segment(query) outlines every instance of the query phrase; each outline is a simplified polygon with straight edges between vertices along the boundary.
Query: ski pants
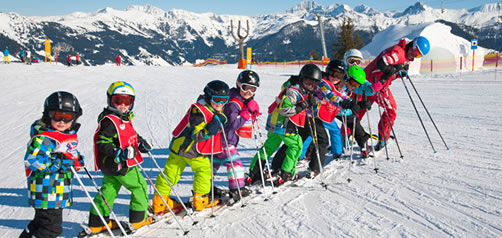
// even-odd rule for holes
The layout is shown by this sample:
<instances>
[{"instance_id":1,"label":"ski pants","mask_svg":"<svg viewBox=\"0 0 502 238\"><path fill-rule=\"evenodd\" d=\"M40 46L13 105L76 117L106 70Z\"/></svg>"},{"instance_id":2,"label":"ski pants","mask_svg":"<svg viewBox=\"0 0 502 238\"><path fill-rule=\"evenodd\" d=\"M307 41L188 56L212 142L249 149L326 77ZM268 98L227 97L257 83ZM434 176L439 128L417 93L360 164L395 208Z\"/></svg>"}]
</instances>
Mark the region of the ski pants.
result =
<instances>
[{"instance_id":1,"label":"ski pants","mask_svg":"<svg viewBox=\"0 0 502 238\"><path fill-rule=\"evenodd\" d=\"M244 187L245 183L244 178L244 170L240 156L235 146L232 146L229 148L230 152L230 157L228 156L227 149L223 147L223 152L214 156L213 163L213 173L214 175L222 165L226 166L227 170L228 185L229 189L235 189ZM236 181L234 178L235 175Z\"/></svg>"},{"instance_id":2,"label":"ski pants","mask_svg":"<svg viewBox=\"0 0 502 238\"><path fill-rule=\"evenodd\" d=\"M379 121L378 126L378 133L379 139L383 141L387 141L391 134L391 125L392 127L397 116L396 112L397 110L397 105L393 96L389 88L384 88L378 93L372 96L367 97L368 101L369 99L372 105L375 102L384 109ZM357 116L360 121L367 111L367 110L363 108Z\"/></svg>"},{"instance_id":3,"label":"ski pants","mask_svg":"<svg viewBox=\"0 0 502 238\"><path fill-rule=\"evenodd\" d=\"M173 187L180 181L180 176L188 163L194 173L193 188L193 193L205 194L209 194L211 187L211 165L210 160L206 155L201 156L191 159L186 158L171 152L165 165L163 172ZM156 186L162 196L169 196L171 192L171 188L169 184L161 174L158 174L156 182Z\"/></svg>"},{"instance_id":4,"label":"ski pants","mask_svg":"<svg viewBox=\"0 0 502 238\"><path fill-rule=\"evenodd\" d=\"M145 219L147 214L146 213L148 206L148 194L147 185L145 179L137 167L132 167L125 175L111 176L104 175L101 190L106 200L112 209L113 209L114 202L122 186L131 192L130 207L129 205L130 214L136 214L140 213L142 215L135 215L135 217L130 216L129 218L130 222L139 222ZM94 199L94 202L103 216L108 217L110 212L105 202L98 193ZM92 206L90 213L97 216L98 214Z\"/></svg>"},{"instance_id":5,"label":"ski pants","mask_svg":"<svg viewBox=\"0 0 502 238\"><path fill-rule=\"evenodd\" d=\"M62 226L63 212L63 208L59 208L57 209L35 209L35 214L34 218L27 226L23 231L20 236L20 238L43 237L51 238L53 237L57 237L61 234L63 230Z\"/></svg>"},{"instance_id":6,"label":"ski pants","mask_svg":"<svg viewBox=\"0 0 502 238\"><path fill-rule=\"evenodd\" d=\"M331 147L331 152L333 155L338 154L342 154L343 152L342 137L340 129L335 119L331 123L323 122L324 127L328 130Z\"/></svg>"},{"instance_id":7,"label":"ski pants","mask_svg":"<svg viewBox=\"0 0 502 238\"><path fill-rule=\"evenodd\" d=\"M321 165L324 165L325 160L326 148L329 145L328 136L321 120L317 118L315 120L315 134L318 141L317 141L319 148L319 160L318 160L317 156L317 152L314 148L310 154L309 168L313 171L318 174L320 173L319 161L321 162ZM314 126L311 118L306 118L308 119L305 124L304 128L298 128L298 132L303 142L310 136L315 137L311 133L311 128L313 133ZM285 157L285 153L287 150L288 145L283 145L279 151L275 155L272 162L272 169L278 169L277 165L281 164ZM298 161L299 157L300 156L296 157L296 161ZM312 143L311 146L315 146Z\"/></svg>"},{"instance_id":8,"label":"ski pants","mask_svg":"<svg viewBox=\"0 0 502 238\"><path fill-rule=\"evenodd\" d=\"M287 147L284 158L280 165L282 170L292 174L296 174L296 166L299 157L302 151L303 143L302 139L299 134L294 134L282 135L272 132L268 132L264 147L260 148L259 152L254 156L249 168L251 172L257 166L255 166L258 160L258 154L262 162L262 166L266 165L265 164L265 158L270 158L270 157L277 149L281 145L282 141ZM266 153L266 157L265 156L264 149Z\"/></svg>"},{"instance_id":9,"label":"ski pants","mask_svg":"<svg viewBox=\"0 0 502 238\"><path fill-rule=\"evenodd\" d=\"M8 56L4 56L4 63L10 63L9 57Z\"/></svg>"}]
</instances>

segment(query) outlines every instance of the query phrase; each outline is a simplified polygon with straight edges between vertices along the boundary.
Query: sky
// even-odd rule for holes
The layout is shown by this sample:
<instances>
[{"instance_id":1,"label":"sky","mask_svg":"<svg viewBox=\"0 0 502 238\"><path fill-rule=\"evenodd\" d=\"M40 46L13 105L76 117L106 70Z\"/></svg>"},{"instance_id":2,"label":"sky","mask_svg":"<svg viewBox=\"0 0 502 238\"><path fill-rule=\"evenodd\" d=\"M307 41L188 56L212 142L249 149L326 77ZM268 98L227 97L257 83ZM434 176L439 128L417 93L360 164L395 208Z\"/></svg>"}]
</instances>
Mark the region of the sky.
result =
<instances>
[{"instance_id":1,"label":"sky","mask_svg":"<svg viewBox=\"0 0 502 238\"><path fill-rule=\"evenodd\" d=\"M181 9L197 13L212 12L216 14L226 14L252 16L282 12L291 8L304 0L260 0L246 1L224 0L213 0L209 1L205 0L176 1L154 0L90 0L82 1L60 0L43 1L39 0L33 0L13 1L3 1L0 5L0 12L15 12L27 16L50 16L65 15L76 11L87 12L93 12L102 8L109 7L120 10L124 10L131 5L144 5L149 4L160 8L164 10ZM364 4L381 11L398 10L402 11L417 2L417 0L404 0L400 1L386 0L375 0L371 1L357 0L349 1L317 0L316 3L325 7L336 3L344 3L352 7ZM465 8L470 9L488 3L496 3L498 0L426 0L422 2L434 8L441 8L441 2L444 8L457 9Z\"/></svg>"}]
</instances>

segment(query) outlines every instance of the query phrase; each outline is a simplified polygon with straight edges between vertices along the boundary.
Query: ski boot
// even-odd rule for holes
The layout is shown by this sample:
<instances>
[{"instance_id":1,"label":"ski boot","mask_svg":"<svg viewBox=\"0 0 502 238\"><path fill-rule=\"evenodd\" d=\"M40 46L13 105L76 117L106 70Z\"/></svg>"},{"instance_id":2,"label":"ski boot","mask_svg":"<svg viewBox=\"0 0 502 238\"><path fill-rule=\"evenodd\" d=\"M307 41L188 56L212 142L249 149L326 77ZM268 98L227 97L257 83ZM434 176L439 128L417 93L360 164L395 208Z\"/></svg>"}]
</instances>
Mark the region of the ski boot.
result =
<instances>
[{"instance_id":1,"label":"ski boot","mask_svg":"<svg viewBox=\"0 0 502 238\"><path fill-rule=\"evenodd\" d=\"M153 199L153 209L152 213L156 215L161 215L165 213L169 213L169 209L165 206L164 202L160 196L159 195L155 195ZM167 196L163 196L164 199L167 203L169 207L172 210L176 213L178 211L182 209L182 208L181 204Z\"/></svg>"},{"instance_id":2,"label":"ski boot","mask_svg":"<svg viewBox=\"0 0 502 238\"><path fill-rule=\"evenodd\" d=\"M281 170L280 173L278 173L273 181L274 185L275 186L277 187L283 184L288 181L292 181L297 179L298 178L297 174L294 174L294 175L288 172Z\"/></svg>"},{"instance_id":3,"label":"ski boot","mask_svg":"<svg viewBox=\"0 0 502 238\"><path fill-rule=\"evenodd\" d=\"M375 147L375 151L379 151L385 147L386 142L379 139L377 145Z\"/></svg>"},{"instance_id":4,"label":"ski boot","mask_svg":"<svg viewBox=\"0 0 502 238\"><path fill-rule=\"evenodd\" d=\"M361 158L363 159L367 159L369 156L369 147L366 142L362 147L361 150Z\"/></svg>"},{"instance_id":5,"label":"ski boot","mask_svg":"<svg viewBox=\"0 0 502 238\"><path fill-rule=\"evenodd\" d=\"M193 200L193 207L195 210L196 211L200 211L206 208L211 208L213 204L215 206L217 206L219 204L219 200L211 201L210 200L210 194L206 194L194 193Z\"/></svg>"},{"instance_id":6,"label":"ski boot","mask_svg":"<svg viewBox=\"0 0 502 238\"><path fill-rule=\"evenodd\" d=\"M239 190L237 189L230 189L230 194L229 192L230 198L232 198L234 202L234 203L239 201L241 199L239 194ZM243 198L249 196L251 193L252 195L252 190L251 190L245 186L240 188L240 191Z\"/></svg>"},{"instance_id":7,"label":"ski boot","mask_svg":"<svg viewBox=\"0 0 502 238\"><path fill-rule=\"evenodd\" d=\"M313 169L308 168L308 170L306 174L305 175L306 178L310 179L314 179L319 173L312 170Z\"/></svg>"},{"instance_id":8,"label":"ski boot","mask_svg":"<svg viewBox=\"0 0 502 238\"><path fill-rule=\"evenodd\" d=\"M85 230L80 233L82 234L79 234L79 237L92 235L101 233L105 232L109 232L108 231L106 227L103 223L98 215L95 215L91 213L89 217L89 223L88 228L89 228L86 232ZM117 221L111 219L110 220L108 216L104 216L105 221L108 221L107 225L111 230L119 228Z\"/></svg>"},{"instance_id":9,"label":"ski boot","mask_svg":"<svg viewBox=\"0 0 502 238\"><path fill-rule=\"evenodd\" d=\"M154 222L154 221L153 217L149 216L148 215L145 219L139 222L132 222L130 223L133 229L136 230L142 227L150 224Z\"/></svg>"}]
</instances>

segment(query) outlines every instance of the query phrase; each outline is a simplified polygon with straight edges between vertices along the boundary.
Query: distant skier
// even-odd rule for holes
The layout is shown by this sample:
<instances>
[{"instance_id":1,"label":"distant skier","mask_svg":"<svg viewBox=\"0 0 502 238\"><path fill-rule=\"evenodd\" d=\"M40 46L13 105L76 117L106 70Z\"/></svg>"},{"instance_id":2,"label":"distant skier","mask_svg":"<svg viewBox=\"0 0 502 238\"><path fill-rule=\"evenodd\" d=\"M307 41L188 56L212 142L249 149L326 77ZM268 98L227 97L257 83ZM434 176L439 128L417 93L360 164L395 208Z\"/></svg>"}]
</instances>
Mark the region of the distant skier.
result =
<instances>
[{"instance_id":1,"label":"distant skier","mask_svg":"<svg viewBox=\"0 0 502 238\"><path fill-rule=\"evenodd\" d=\"M79 65L80 63L80 57L79 53L76 53L75 57L76 61L76 65Z\"/></svg>"},{"instance_id":2,"label":"distant skier","mask_svg":"<svg viewBox=\"0 0 502 238\"><path fill-rule=\"evenodd\" d=\"M224 148L223 153L215 155L213 166L213 173L215 174L222 164L227 167L228 185L231 197L236 201L240 199L237 186L244 198L253 192L245 186L243 165L238 152L237 147L240 137L251 138L252 122L257 120L257 116L260 115L258 103L254 100L254 96L260 84L260 80L259 76L256 72L249 70L240 72L237 78L236 87L230 88L230 101L225 106L223 111L228 119L228 123L225 128L225 131L228 142L229 150L231 155L227 155L226 144L222 144ZM237 180L234 180L234 175Z\"/></svg>"},{"instance_id":3,"label":"distant skier","mask_svg":"<svg viewBox=\"0 0 502 238\"><path fill-rule=\"evenodd\" d=\"M219 200L211 200L210 192L211 190L211 162L209 158L210 154L218 154L222 152L222 144L221 125L225 126L227 122L226 116L222 112L224 105L228 103L230 94L229 87L225 82L218 80L208 82L204 89L204 94L199 96L196 103L192 104L184 117L176 127L173 132L173 138L169 149L170 153L164 168L163 172L171 184L174 186L178 183L181 174L188 163L194 173L193 178L193 200L192 205L196 211L199 211L219 204ZM156 181L156 185L162 195L162 198L156 194L153 199L153 209L155 214L168 212L168 208L165 207L163 200L167 201L168 205L171 209L179 208L180 204L168 197L171 193L171 188L163 175L159 174Z\"/></svg>"},{"instance_id":4,"label":"distant skier","mask_svg":"<svg viewBox=\"0 0 502 238\"><path fill-rule=\"evenodd\" d=\"M26 62L25 61L25 51L23 50L21 50L20 54L19 52L19 56L20 58L22 63Z\"/></svg>"},{"instance_id":5,"label":"distant skier","mask_svg":"<svg viewBox=\"0 0 502 238\"><path fill-rule=\"evenodd\" d=\"M67 66L71 66L71 57L72 56L68 55L66 60L67 62Z\"/></svg>"},{"instance_id":6,"label":"distant skier","mask_svg":"<svg viewBox=\"0 0 502 238\"><path fill-rule=\"evenodd\" d=\"M120 66L121 62L121 58L120 55L117 55L116 58L116 62L117 66Z\"/></svg>"},{"instance_id":7,"label":"distant skier","mask_svg":"<svg viewBox=\"0 0 502 238\"><path fill-rule=\"evenodd\" d=\"M4 56L4 64L10 63L9 56L9 52L8 47L7 45L3 52Z\"/></svg>"},{"instance_id":8,"label":"distant skier","mask_svg":"<svg viewBox=\"0 0 502 238\"><path fill-rule=\"evenodd\" d=\"M77 170L84 165L84 159L77 149L78 142L77 133L80 124L75 121L82 115L82 110L76 97L69 92L57 91L45 99L42 118L36 121L31 126L30 139L24 161L28 187L28 202L35 210L35 217L22 232L20 238L43 237L58 237L62 232L63 208L71 206L73 201L72 184L73 179L72 166Z\"/></svg>"},{"instance_id":9,"label":"distant skier","mask_svg":"<svg viewBox=\"0 0 502 238\"><path fill-rule=\"evenodd\" d=\"M393 81L400 76L407 76L407 72L409 65L415 58L419 58L427 54L430 49L429 41L424 36L420 36L411 41L405 39L401 39L398 44L386 49L379 54L365 69L368 80L373 84L373 88L380 92L368 98L371 104L376 101L384 110L380 118L378 126L378 132L379 140L374 150L379 150L383 148L391 133L391 127L394 123L396 116L397 105L389 87ZM359 112L358 117L361 120L367 110L364 109Z\"/></svg>"},{"instance_id":10,"label":"distant skier","mask_svg":"<svg viewBox=\"0 0 502 238\"><path fill-rule=\"evenodd\" d=\"M152 218L147 213L148 203L148 191L145 179L140 172L136 162L142 163L143 159L140 153L145 153L151 150L151 146L146 140L139 136L133 127L131 120L134 115L132 112L136 95L133 86L126 82L122 81L111 83L107 91L107 101L108 105L98 117L99 124L94 136L94 143L95 163L104 175L101 190L108 204L112 207L121 187L124 187L131 192L131 197L129 209L129 223L136 229L154 222ZM100 233L106 231L106 227L103 223L94 207L91 207L88 226L92 233ZM109 219L110 211L102 197L97 194L94 200L100 212L103 216L111 229L118 228L117 221Z\"/></svg>"},{"instance_id":11,"label":"distant skier","mask_svg":"<svg viewBox=\"0 0 502 238\"><path fill-rule=\"evenodd\" d=\"M31 55L31 51L29 50L27 50L26 53L26 64L31 65L32 63Z\"/></svg>"}]
</instances>

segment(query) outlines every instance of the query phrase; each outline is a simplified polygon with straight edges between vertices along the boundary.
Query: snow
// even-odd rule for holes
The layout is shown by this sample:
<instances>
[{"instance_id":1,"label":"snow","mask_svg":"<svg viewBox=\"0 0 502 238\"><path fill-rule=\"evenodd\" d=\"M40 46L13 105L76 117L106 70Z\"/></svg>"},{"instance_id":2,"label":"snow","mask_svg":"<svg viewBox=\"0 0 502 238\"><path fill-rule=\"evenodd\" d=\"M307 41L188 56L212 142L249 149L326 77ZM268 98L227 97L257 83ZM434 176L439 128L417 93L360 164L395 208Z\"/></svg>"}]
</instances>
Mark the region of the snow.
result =
<instances>
[{"instance_id":1,"label":"snow","mask_svg":"<svg viewBox=\"0 0 502 238\"><path fill-rule=\"evenodd\" d=\"M352 167L350 176L353 182L348 183L348 161L330 162L327 166L326 176L327 190L323 189L315 181L298 188L282 189L267 202L260 198L249 201L246 207L229 210L214 218L201 218L201 225L192 226L189 218L181 221L191 237L472 237L502 237L502 170L501 155L502 111L499 94L502 89L501 74L494 80L494 70L463 73L460 81L458 73L416 75L411 78L451 150L446 149L416 97L412 94L437 152L433 153L401 81L395 81L391 88L398 105L398 115L394 127L404 159L400 161L396 143L389 147L390 161L381 156L376 160L380 173L373 172L374 164ZM235 65L199 67L159 67L137 66L131 67L107 65L96 67L67 67L60 64L35 64L31 66L12 63L8 65L0 64L2 74L0 126L3 162L0 174L0 230L3 237L17 237L33 217L34 211L27 204L23 158L29 138L29 125L40 117L45 97L57 90L65 90L74 93L81 103L84 112L79 121L82 125L79 134L79 149L86 157L87 168L93 168L92 137L97 125L96 118L106 103L106 90L111 81L124 80L133 84L137 93L134 124L138 132L154 144L153 152L161 166L165 163L172 130L209 80L220 79L232 86L239 71ZM281 84L289 75L298 73L299 67L254 67L263 81L256 98L264 112L278 92ZM80 230L79 224L87 222L90 204L75 180L74 186L75 204L64 211L64 237L74 237ZM144 236L155 237L174 237L182 234L175 224L163 224ZM120 218L126 220L128 215L129 192L123 188L115 203L115 210ZM185 200L191 195L192 174L188 166L176 188ZM249 139L243 140L239 149L246 167L255 152L255 142ZM143 165L153 180L159 172L148 157ZM216 178L216 185L226 186L226 172L221 168ZM373 107L370 114L373 129L377 128L377 108ZM81 172L84 182L94 197L96 192L88 178ZM100 172L91 172L101 185L102 176ZM263 130L266 119L264 115L259 123ZM367 129L367 120L363 119L362 123Z\"/></svg>"}]
</instances>

